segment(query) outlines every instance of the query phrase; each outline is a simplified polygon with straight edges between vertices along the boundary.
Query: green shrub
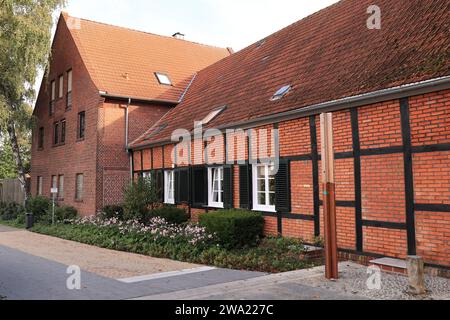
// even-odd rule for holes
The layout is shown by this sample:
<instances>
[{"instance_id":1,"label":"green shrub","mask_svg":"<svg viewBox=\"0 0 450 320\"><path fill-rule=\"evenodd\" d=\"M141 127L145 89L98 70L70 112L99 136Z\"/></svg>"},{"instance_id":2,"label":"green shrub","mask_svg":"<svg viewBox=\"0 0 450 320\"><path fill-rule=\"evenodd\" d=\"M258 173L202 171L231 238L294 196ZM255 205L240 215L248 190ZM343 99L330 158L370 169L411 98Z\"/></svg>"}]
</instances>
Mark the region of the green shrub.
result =
<instances>
[{"instance_id":1,"label":"green shrub","mask_svg":"<svg viewBox=\"0 0 450 320\"><path fill-rule=\"evenodd\" d=\"M150 211L154 208L158 201L158 196L153 184L147 179L139 178L138 181L133 182L132 184L125 188L124 193L124 214L123 216L124 220L131 220L136 219L140 221L145 221L148 217Z\"/></svg>"},{"instance_id":2,"label":"green shrub","mask_svg":"<svg viewBox=\"0 0 450 320\"><path fill-rule=\"evenodd\" d=\"M108 205L110 206L105 206L102 211L102 212L99 213L99 215L102 219L107 220L113 218L118 218L119 220L123 220L124 216L124 210L123 205Z\"/></svg>"},{"instance_id":3,"label":"green shrub","mask_svg":"<svg viewBox=\"0 0 450 320\"><path fill-rule=\"evenodd\" d=\"M63 206L61 207L55 207L55 213L54 217L55 223L63 223L69 220L72 220L78 217L78 212L74 207L68 206ZM45 215L41 217L40 222L50 224L52 223L52 210L53 209L49 208Z\"/></svg>"},{"instance_id":4,"label":"green shrub","mask_svg":"<svg viewBox=\"0 0 450 320\"><path fill-rule=\"evenodd\" d=\"M152 210L149 214L148 217L150 219L154 217L159 217L164 219L168 222L172 224L181 224L185 223L189 220L189 216L185 210L176 207L170 206L166 206L161 208Z\"/></svg>"},{"instance_id":5,"label":"green shrub","mask_svg":"<svg viewBox=\"0 0 450 320\"><path fill-rule=\"evenodd\" d=\"M0 219L4 221L9 221L16 220L19 215L24 214L25 209L23 206L16 203L1 203L0 206Z\"/></svg>"},{"instance_id":6,"label":"green shrub","mask_svg":"<svg viewBox=\"0 0 450 320\"><path fill-rule=\"evenodd\" d=\"M47 213L47 212L51 207L51 201L47 198L40 196L39 196L32 198L28 199L27 203L26 204L26 210L28 213L32 213L34 217L34 221L37 222L41 220Z\"/></svg>"},{"instance_id":7,"label":"green shrub","mask_svg":"<svg viewBox=\"0 0 450 320\"><path fill-rule=\"evenodd\" d=\"M220 210L222 211L208 213L200 216L200 224L205 227L208 232L216 235L220 244L227 249L236 248L249 247L256 246L264 233L264 217L260 214L242 210Z\"/></svg>"}]
</instances>

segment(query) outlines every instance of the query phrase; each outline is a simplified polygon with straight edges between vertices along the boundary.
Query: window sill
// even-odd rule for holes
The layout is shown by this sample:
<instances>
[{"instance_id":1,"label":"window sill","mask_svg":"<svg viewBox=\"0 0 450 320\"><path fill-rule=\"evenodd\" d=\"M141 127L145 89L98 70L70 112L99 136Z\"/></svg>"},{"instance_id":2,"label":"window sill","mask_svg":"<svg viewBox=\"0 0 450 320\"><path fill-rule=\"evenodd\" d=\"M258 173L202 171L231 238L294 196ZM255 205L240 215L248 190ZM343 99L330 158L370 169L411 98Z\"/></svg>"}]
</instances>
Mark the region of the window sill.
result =
<instances>
[{"instance_id":1,"label":"window sill","mask_svg":"<svg viewBox=\"0 0 450 320\"><path fill-rule=\"evenodd\" d=\"M217 209L224 209L224 204L218 204L220 203L214 204L215 203L210 203L209 205L208 203L208 208Z\"/></svg>"},{"instance_id":2,"label":"window sill","mask_svg":"<svg viewBox=\"0 0 450 320\"><path fill-rule=\"evenodd\" d=\"M44 148L38 148L37 151L44 151Z\"/></svg>"},{"instance_id":3,"label":"window sill","mask_svg":"<svg viewBox=\"0 0 450 320\"><path fill-rule=\"evenodd\" d=\"M63 146L65 146L65 143L58 143L60 144L55 144L51 147L55 148Z\"/></svg>"},{"instance_id":4,"label":"window sill","mask_svg":"<svg viewBox=\"0 0 450 320\"><path fill-rule=\"evenodd\" d=\"M254 207L252 210L252 211L259 212L273 213L277 213L276 209L275 208L267 207Z\"/></svg>"},{"instance_id":5,"label":"window sill","mask_svg":"<svg viewBox=\"0 0 450 320\"><path fill-rule=\"evenodd\" d=\"M78 143L86 141L85 140L85 138L78 138L76 141Z\"/></svg>"},{"instance_id":6,"label":"window sill","mask_svg":"<svg viewBox=\"0 0 450 320\"><path fill-rule=\"evenodd\" d=\"M77 203L84 203L84 200L81 200L77 199L79 200L75 199L74 202Z\"/></svg>"}]
</instances>

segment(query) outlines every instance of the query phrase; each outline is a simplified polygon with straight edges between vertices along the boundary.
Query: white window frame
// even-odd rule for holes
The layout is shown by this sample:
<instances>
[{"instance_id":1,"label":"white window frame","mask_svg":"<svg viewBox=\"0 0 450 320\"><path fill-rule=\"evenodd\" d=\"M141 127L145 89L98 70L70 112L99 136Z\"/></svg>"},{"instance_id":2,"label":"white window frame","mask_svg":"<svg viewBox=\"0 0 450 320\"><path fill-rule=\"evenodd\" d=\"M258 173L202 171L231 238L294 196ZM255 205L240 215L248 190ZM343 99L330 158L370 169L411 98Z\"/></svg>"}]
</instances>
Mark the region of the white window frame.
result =
<instances>
[{"instance_id":1,"label":"white window frame","mask_svg":"<svg viewBox=\"0 0 450 320\"><path fill-rule=\"evenodd\" d=\"M64 75L60 75L58 78L59 83L58 84L58 97L59 99L63 98L64 94Z\"/></svg>"},{"instance_id":2,"label":"white window frame","mask_svg":"<svg viewBox=\"0 0 450 320\"><path fill-rule=\"evenodd\" d=\"M223 209L224 207L223 196L224 192L223 188L224 174L224 168L222 167L211 167L209 168L208 169L208 206L214 208L219 208ZM221 178L218 179L219 186L218 188L219 192L218 197L219 201L213 201L213 194L215 191L213 187L214 182L217 177L215 174L216 172L219 173Z\"/></svg>"},{"instance_id":3,"label":"white window frame","mask_svg":"<svg viewBox=\"0 0 450 320\"><path fill-rule=\"evenodd\" d=\"M58 178L58 199L64 199L64 175L59 175Z\"/></svg>"},{"instance_id":4,"label":"white window frame","mask_svg":"<svg viewBox=\"0 0 450 320\"><path fill-rule=\"evenodd\" d=\"M37 190L38 188L37 194L38 192L38 196L42 196L43 186L43 178L42 176L38 176L37 183L38 183L38 187Z\"/></svg>"},{"instance_id":5,"label":"white window frame","mask_svg":"<svg viewBox=\"0 0 450 320\"><path fill-rule=\"evenodd\" d=\"M164 171L164 203L167 204L175 204L175 173L172 169L168 171ZM171 188L172 190L172 197L173 198L169 197L170 191Z\"/></svg>"},{"instance_id":6,"label":"white window frame","mask_svg":"<svg viewBox=\"0 0 450 320\"><path fill-rule=\"evenodd\" d=\"M52 102L55 101L56 97L56 82L54 79L51 83L51 100Z\"/></svg>"},{"instance_id":7,"label":"white window frame","mask_svg":"<svg viewBox=\"0 0 450 320\"><path fill-rule=\"evenodd\" d=\"M255 211L259 211L275 213L276 211L276 205L270 205L270 175L269 173L270 167L274 165L272 163L268 163L264 164L263 163L259 164L253 164L252 169L252 178L253 210ZM265 191L265 196L266 204L259 204L258 180L258 168L264 167Z\"/></svg>"},{"instance_id":8,"label":"white window frame","mask_svg":"<svg viewBox=\"0 0 450 320\"><path fill-rule=\"evenodd\" d=\"M71 70L70 69L67 73L67 91L68 93L72 92L72 84L73 86L72 80L73 82L72 77L73 71Z\"/></svg>"}]
</instances>

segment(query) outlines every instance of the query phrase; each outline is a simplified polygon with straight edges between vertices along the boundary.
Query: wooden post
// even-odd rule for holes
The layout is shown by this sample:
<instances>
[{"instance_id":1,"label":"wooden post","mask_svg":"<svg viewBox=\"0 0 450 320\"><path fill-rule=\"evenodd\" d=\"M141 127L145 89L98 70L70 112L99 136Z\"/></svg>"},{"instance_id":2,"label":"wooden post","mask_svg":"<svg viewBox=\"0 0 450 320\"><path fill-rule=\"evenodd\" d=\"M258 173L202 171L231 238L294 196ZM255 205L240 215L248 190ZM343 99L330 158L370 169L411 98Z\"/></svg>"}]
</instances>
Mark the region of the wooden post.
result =
<instances>
[{"instance_id":1,"label":"wooden post","mask_svg":"<svg viewBox=\"0 0 450 320\"><path fill-rule=\"evenodd\" d=\"M321 114L321 122L322 172L324 196L323 196L325 228L325 244L326 266L326 278L336 280L339 278L338 267L336 213L335 181L334 172L334 153L332 113Z\"/></svg>"}]
</instances>

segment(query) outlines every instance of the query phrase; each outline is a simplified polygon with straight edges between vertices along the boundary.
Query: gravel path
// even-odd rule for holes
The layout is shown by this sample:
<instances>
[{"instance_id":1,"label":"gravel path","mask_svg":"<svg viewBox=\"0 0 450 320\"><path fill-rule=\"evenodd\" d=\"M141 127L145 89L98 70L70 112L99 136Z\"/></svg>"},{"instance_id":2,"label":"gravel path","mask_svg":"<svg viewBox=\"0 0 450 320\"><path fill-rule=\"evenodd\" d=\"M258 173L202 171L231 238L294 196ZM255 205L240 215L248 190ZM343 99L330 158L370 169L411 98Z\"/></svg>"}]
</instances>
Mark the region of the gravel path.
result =
<instances>
[{"instance_id":1,"label":"gravel path","mask_svg":"<svg viewBox=\"0 0 450 320\"><path fill-rule=\"evenodd\" d=\"M0 245L14 249L66 265L77 265L83 270L90 272L109 278L117 279L148 275L152 274L201 267L197 265L169 260L110 250L100 248L75 242L33 233L26 231L8 228L0 226Z\"/></svg>"},{"instance_id":2,"label":"gravel path","mask_svg":"<svg viewBox=\"0 0 450 320\"><path fill-rule=\"evenodd\" d=\"M407 293L408 283L408 278L405 276L383 272L381 275L381 290L369 290L367 284L369 276L367 267L348 262L340 264L341 272L339 281L335 282L328 281L323 277L313 277L300 281L301 284L330 290L345 294L351 294L377 300L450 300L450 279L447 279L438 277L426 276L426 286L428 293L423 296L415 296Z\"/></svg>"}]
</instances>

